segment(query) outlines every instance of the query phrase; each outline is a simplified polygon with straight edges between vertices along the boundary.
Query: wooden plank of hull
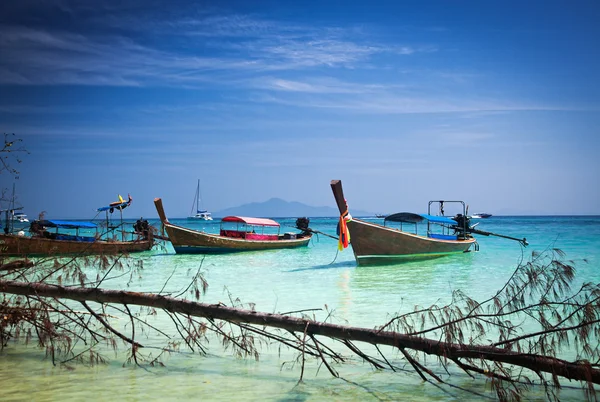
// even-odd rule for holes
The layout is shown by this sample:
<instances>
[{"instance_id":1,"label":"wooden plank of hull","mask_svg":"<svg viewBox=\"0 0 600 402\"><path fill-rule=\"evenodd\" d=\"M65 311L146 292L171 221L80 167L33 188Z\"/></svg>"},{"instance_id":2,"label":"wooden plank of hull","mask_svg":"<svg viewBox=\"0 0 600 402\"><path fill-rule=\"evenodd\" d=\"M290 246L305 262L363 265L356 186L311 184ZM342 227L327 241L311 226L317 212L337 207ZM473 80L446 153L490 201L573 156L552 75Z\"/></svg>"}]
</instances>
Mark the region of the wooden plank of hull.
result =
<instances>
[{"instance_id":1,"label":"wooden plank of hull","mask_svg":"<svg viewBox=\"0 0 600 402\"><path fill-rule=\"evenodd\" d=\"M81 255L110 254L141 252L152 249L153 244L153 240L139 240L127 242L119 241L106 241L82 242L50 239L38 237L28 237L2 234L0 237L0 256L43 256L66 255Z\"/></svg>"},{"instance_id":2,"label":"wooden plank of hull","mask_svg":"<svg viewBox=\"0 0 600 402\"><path fill-rule=\"evenodd\" d=\"M167 223L163 223L173 247L177 253L202 253L211 254L235 252L292 248L305 246L309 243L311 236L294 239L271 240L267 241L238 239L226 237L208 233L204 233Z\"/></svg>"},{"instance_id":3,"label":"wooden plank of hull","mask_svg":"<svg viewBox=\"0 0 600 402\"><path fill-rule=\"evenodd\" d=\"M467 252L476 239L471 238L462 240L445 240L433 239L397 230L372 223L354 219L348 223L352 248L358 264L362 265L410 261L436 258L451 254Z\"/></svg>"}]
</instances>

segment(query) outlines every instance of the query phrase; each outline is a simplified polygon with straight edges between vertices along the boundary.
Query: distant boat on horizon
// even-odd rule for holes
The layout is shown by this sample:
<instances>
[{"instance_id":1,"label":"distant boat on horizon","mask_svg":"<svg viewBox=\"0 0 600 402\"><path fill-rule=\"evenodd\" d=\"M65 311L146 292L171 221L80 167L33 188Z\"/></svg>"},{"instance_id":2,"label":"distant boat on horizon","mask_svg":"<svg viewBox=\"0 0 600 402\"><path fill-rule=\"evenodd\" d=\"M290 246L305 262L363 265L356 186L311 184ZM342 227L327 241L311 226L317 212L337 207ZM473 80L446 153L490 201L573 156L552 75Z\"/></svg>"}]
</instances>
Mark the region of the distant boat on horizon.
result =
<instances>
[{"instance_id":1,"label":"distant boat on horizon","mask_svg":"<svg viewBox=\"0 0 600 402\"><path fill-rule=\"evenodd\" d=\"M201 202L200 187L200 179L198 179L197 187L190 215L187 219L200 220L207 220L205 221L213 220L211 213L204 209L200 209ZM194 206L196 211L194 214Z\"/></svg>"},{"instance_id":2,"label":"distant boat on horizon","mask_svg":"<svg viewBox=\"0 0 600 402\"><path fill-rule=\"evenodd\" d=\"M484 213L476 213L469 217L472 219L484 219L488 218L492 216L492 214Z\"/></svg>"},{"instance_id":3,"label":"distant boat on horizon","mask_svg":"<svg viewBox=\"0 0 600 402\"><path fill-rule=\"evenodd\" d=\"M17 221L21 223L25 223L30 221L29 220L27 217L27 215L21 212L14 212L13 215L12 219L13 221Z\"/></svg>"}]
</instances>

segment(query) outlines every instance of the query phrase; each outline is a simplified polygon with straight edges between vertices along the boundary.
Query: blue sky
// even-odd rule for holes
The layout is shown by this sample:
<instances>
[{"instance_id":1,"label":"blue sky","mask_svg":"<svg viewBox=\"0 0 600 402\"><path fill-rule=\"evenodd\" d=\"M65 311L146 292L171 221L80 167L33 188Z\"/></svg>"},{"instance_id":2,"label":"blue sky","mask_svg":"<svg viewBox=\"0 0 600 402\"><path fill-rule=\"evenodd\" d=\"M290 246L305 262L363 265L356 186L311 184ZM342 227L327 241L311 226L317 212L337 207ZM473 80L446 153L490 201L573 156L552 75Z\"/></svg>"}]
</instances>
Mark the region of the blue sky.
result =
<instances>
[{"instance_id":1,"label":"blue sky","mask_svg":"<svg viewBox=\"0 0 600 402\"><path fill-rule=\"evenodd\" d=\"M162 197L169 217L186 217L190 210L198 177L201 181L204 207L212 211L275 197L316 206L335 206L328 182L342 178L350 208L376 212L425 211L430 199L463 199L474 212L485 211L495 214L600 214L600 45L600 3L596 1L558 2L549 1L503 2L391 1L348 2L336 1L225 1L213 2L157 1L39 1L0 2L0 126L3 132L17 134L31 154L23 158L16 186L19 201L30 218L45 210L47 217L92 218L95 209L130 193L134 200L127 216L155 217L153 197ZM1 188L12 188L13 180L6 172L0 173Z\"/></svg>"}]
</instances>

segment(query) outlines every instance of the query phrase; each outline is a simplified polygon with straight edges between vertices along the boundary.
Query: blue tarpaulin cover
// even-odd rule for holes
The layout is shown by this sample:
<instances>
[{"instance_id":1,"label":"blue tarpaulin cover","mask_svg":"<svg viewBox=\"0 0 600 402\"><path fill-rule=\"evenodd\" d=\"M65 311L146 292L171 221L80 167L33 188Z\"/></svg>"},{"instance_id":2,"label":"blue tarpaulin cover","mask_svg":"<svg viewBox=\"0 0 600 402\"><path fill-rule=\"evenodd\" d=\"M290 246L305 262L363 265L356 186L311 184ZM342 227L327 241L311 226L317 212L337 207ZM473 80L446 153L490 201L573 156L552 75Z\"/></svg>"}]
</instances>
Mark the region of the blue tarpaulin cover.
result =
<instances>
[{"instance_id":1,"label":"blue tarpaulin cover","mask_svg":"<svg viewBox=\"0 0 600 402\"><path fill-rule=\"evenodd\" d=\"M113 202L108 205L110 206L101 207L96 210L98 211L106 211L110 210L111 214L112 213L114 209L122 210L129 206L132 202L132 198L130 194L128 194L128 199L127 201L123 199L121 195L117 196L119 197L119 201Z\"/></svg>"},{"instance_id":2,"label":"blue tarpaulin cover","mask_svg":"<svg viewBox=\"0 0 600 402\"><path fill-rule=\"evenodd\" d=\"M53 227L69 229L86 228L97 228L97 225L91 222L77 221L53 220L44 220L39 222L42 226L49 227Z\"/></svg>"},{"instance_id":3,"label":"blue tarpaulin cover","mask_svg":"<svg viewBox=\"0 0 600 402\"><path fill-rule=\"evenodd\" d=\"M112 209L122 209L126 208L129 204L128 202L123 202L123 203L115 205L97 208L97 211L101 212L102 211L106 211Z\"/></svg>"},{"instance_id":4,"label":"blue tarpaulin cover","mask_svg":"<svg viewBox=\"0 0 600 402\"><path fill-rule=\"evenodd\" d=\"M448 225L455 225L458 223L451 218L443 216L437 216L425 214L418 214L406 212L389 215L384 219L387 221L409 223L418 223L424 220L427 220L431 222L436 223Z\"/></svg>"},{"instance_id":5,"label":"blue tarpaulin cover","mask_svg":"<svg viewBox=\"0 0 600 402\"><path fill-rule=\"evenodd\" d=\"M425 219L426 219L431 222L449 225L455 225L458 223L453 219L448 217L442 216L437 216L425 214L419 214Z\"/></svg>"}]
</instances>

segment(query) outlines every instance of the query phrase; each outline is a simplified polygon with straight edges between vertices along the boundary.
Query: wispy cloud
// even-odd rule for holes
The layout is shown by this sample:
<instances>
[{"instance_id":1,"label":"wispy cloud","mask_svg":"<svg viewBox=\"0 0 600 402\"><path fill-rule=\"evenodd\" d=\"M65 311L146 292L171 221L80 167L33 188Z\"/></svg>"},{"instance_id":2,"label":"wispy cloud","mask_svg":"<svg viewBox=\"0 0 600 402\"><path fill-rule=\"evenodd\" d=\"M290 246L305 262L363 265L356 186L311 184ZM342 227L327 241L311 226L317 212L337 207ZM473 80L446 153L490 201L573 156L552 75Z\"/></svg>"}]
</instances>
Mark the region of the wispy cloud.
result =
<instances>
[{"instance_id":1,"label":"wispy cloud","mask_svg":"<svg viewBox=\"0 0 600 402\"><path fill-rule=\"evenodd\" d=\"M0 24L0 85L85 85L104 86L198 88L214 90L240 102L266 103L364 113L396 114L415 113L494 112L520 110L565 110L565 108L537 104L533 102L475 98L454 89L473 88L477 82L486 79L481 74L457 70L437 71L403 61L418 54L438 51L436 44L399 44L379 39L366 27L305 25L274 20L255 15L224 14L214 10L196 10L187 17L176 11L164 18L148 13L124 13L117 3L105 6L101 17L85 7L64 7L61 2L56 2L62 12L81 19L79 29L36 24L30 27L8 23ZM94 29L81 29L87 21Z\"/></svg>"},{"instance_id":2,"label":"wispy cloud","mask_svg":"<svg viewBox=\"0 0 600 402\"><path fill-rule=\"evenodd\" d=\"M242 45L248 53L256 54L260 59L275 61L272 66L303 67L325 66L332 67L340 66L345 67L351 67L356 63L368 60L373 54L388 52L387 48L370 45L364 45L347 41L331 39L294 40L284 39L276 42L268 41L255 42Z\"/></svg>"},{"instance_id":3,"label":"wispy cloud","mask_svg":"<svg viewBox=\"0 0 600 402\"><path fill-rule=\"evenodd\" d=\"M353 94L370 93L379 91L385 88L392 88L396 86L389 85L347 82L335 78L327 77L316 77L294 80L279 78L271 76L266 76L255 79L250 86L260 89L275 91L323 94Z\"/></svg>"},{"instance_id":4,"label":"wispy cloud","mask_svg":"<svg viewBox=\"0 0 600 402\"><path fill-rule=\"evenodd\" d=\"M314 34L314 28L299 25L290 23L285 24L271 20L249 15L231 14L227 15L206 15L194 18L184 18L169 22L168 26L179 28L184 34L194 36L233 38L241 38L245 39L254 38L268 38L275 39L283 37L299 37L304 36L310 33Z\"/></svg>"},{"instance_id":5,"label":"wispy cloud","mask_svg":"<svg viewBox=\"0 0 600 402\"><path fill-rule=\"evenodd\" d=\"M557 104L539 103L516 100L502 100L490 98L478 98L466 95L453 97L434 93L426 95L416 95L409 93L396 92L394 87L382 87L375 91L373 87L365 87L364 91L355 90L362 96L352 97L343 96L344 91L338 91L339 97L332 90L327 97L316 97L305 94L286 96L283 92L278 95L274 93L258 95L252 99L259 102L279 104L289 106L325 109L345 111L367 114L411 114L434 113L512 112L513 111L558 111L599 110L593 107L567 107ZM297 92L305 87L296 82L294 86Z\"/></svg>"},{"instance_id":6,"label":"wispy cloud","mask_svg":"<svg viewBox=\"0 0 600 402\"><path fill-rule=\"evenodd\" d=\"M26 104L7 104L5 105L0 105L0 114L25 114L29 115L42 114L61 114L84 113L95 110L88 106L51 106L47 105L43 106L38 106Z\"/></svg>"},{"instance_id":7,"label":"wispy cloud","mask_svg":"<svg viewBox=\"0 0 600 402\"><path fill-rule=\"evenodd\" d=\"M102 18L96 15L89 16L89 9L64 9L59 1L62 13L77 14L73 18L84 18L76 28L59 28L37 24L30 27L8 23L0 24L0 51L3 55L0 65L0 84L146 86L150 85L183 86L198 86L210 83L226 83L234 77L239 83L244 73L249 81L254 76L270 71L298 71L317 68L357 68L368 63L376 55L410 55L419 51L409 46L385 45L358 34L353 27L324 27L289 24L247 15L198 15L164 20L150 14L118 14L108 6ZM85 29L86 20L94 29Z\"/></svg>"}]
</instances>

